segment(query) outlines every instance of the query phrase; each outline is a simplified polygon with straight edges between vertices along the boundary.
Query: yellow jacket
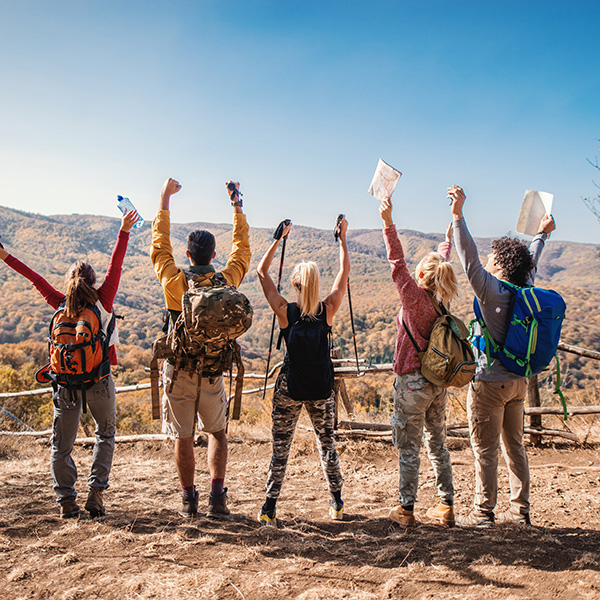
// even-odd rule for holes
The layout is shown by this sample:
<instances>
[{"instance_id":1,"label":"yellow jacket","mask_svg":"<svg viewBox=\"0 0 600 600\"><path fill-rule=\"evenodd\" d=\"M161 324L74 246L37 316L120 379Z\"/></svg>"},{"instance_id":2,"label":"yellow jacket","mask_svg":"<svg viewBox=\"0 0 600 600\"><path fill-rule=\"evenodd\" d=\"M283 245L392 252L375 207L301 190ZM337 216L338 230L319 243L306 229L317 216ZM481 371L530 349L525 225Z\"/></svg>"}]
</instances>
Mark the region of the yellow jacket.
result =
<instances>
[{"instance_id":1,"label":"yellow jacket","mask_svg":"<svg viewBox=\"0 0 600 600\"><path fill-rule=\"evenodd\" d=\"M166 302L166 306L169 310L182 311L181 302L183 294L189 288L183 270L177 267L174 260L170 237L170 212L166 210L159 210L152 224L152 241L151 258L153 266L164 292ZM233 238L232 249L226 265L221 272L229 284L238 287L248 271L250 263L251 254L249 242L249 228L244 213L233 213Z\"/></svg>"}]
</instances>

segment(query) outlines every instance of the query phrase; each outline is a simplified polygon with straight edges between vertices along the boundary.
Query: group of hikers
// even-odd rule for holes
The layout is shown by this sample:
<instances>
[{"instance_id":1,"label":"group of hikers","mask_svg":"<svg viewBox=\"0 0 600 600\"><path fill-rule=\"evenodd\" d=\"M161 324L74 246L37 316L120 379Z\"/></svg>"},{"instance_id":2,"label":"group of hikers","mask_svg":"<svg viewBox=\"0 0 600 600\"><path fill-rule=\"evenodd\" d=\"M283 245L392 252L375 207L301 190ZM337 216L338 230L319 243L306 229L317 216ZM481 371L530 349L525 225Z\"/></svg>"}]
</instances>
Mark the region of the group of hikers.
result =
<instances>
[{"instance_id":1,"label":"group of hikers","mask_svg":"<svg viewBox=\"0 0 600 600\"><path fill-rule=\"evenodd\" d=\"M420 349L426 347L440 313L446 313L458 293L458 282L451 261L452 239L490 337L502 345L509 329L514 296L512 286L524 287L532 284L543 246L555 226L552 215L545 215L530 246L516 238L504 237L494 241L484 266L463 215L464 191L456 185L447 189L453 220L437 250L422 257L411 275L393 219L391 198L383 198L379 208L392 279L400 299L393 367L395 374L392 425L393 441L399 452L399 504L390 510L390 519L407 527L416 525L415 511L422 439L435 473L438 501L425 512L429 518L446 526L489 527L496 521L530 524L530 475L523 437L526 376L509 371L501 360L475 347L474 379L469 384L467 406L471 442L475 458L475 495L472 509L464 518L455 518L452 466L446 443L447 388L423 376ZM82 410L89 409L97 428L85 510L94 518L105 514L103 492L108 488L115 443L116 397L110 367L117 364L115 348L118 338L112 310L131 229L139 218L135 211L125 212L103 284L96 288L96 275L90 263L78 261L67 271L63 293L0 246L0 256L7 265L31 281L55 312L49 330L50 365L40 371L38 379L53 384L54 415L51 442L51 471L62 518L79 517L76 488L77 470L71 455ZM281 266L277 285L268 273L278 248L293 225L283 220L257 268L258 279L286 343L287 352L274 389L272 405L272 456L267 475L265 499L257 518L264 525L276 525L276 512L296 425L303 406L307 408L314 430L323 471L330 492L329 517L343 520L342 475L334 437L335 410L333 365L330 354L330 337L334 317L342 302L351 268L346 236L348 224L342 216L337 225L340 267L329 293L321 300L318 265L306 260L295 266L291 279L295 297L290 302L280 294ZM162 407L163 431L175 439L175 464L181 488L180 516L190 519L200 512L195 477L194 439L196 428L208 434L207 460L210 483L206 516L218 518L229 515L225 482L227 463L227 428L229 404L221 369L210 369L204 355L192 353L183 336L183 352L175 359L167 357L162 364ZM158 211L152 225L151 261L163 291L169 316L168 332L189 327L189 289L238 288L249 270L251 256L249 232L238 182L225 184L233 209L233 244L226 266L217 273L212 263L216 255L215 235L205 230L194 230L187 235L187 267L176 266L170 236L170 201L182 185L168 178L162 189ZM510 504L504 512L496 512L500 439L509 474ZM91 373L85 366L86 359L96 365Z\"/></svg>"}]
</instances>

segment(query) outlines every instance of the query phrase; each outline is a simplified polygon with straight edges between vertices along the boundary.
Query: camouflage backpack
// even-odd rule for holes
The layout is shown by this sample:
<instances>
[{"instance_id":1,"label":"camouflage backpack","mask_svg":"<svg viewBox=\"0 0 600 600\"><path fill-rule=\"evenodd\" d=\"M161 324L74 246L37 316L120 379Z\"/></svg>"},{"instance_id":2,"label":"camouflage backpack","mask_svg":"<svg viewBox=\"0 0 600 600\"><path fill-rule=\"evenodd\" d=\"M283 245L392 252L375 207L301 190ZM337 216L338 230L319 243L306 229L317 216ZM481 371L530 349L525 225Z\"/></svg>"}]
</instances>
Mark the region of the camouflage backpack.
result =
<instances>
[{"instance_id":1,"label":"camouflage backpack","mask_svg":"<svg viewBox=\"0 0 600 600\"><path fill-rule=\"evenodd\" d=\"M239 418L244 369L241 359L241 353L237 338L250 328L252 321L253 310L246 296L229 284L221 273L215 273L212 278L184 271L188 282L188 289L182 296L182 311L168 333L154 341L151 369L151 381L153 412L153 418L160 418L158 386L158 358L168 358L175 366L171 385L172 390L179 369L194 370L201 376L217 376L232 368L234 361L237 369L233 419ZM200 394L200 385L198 385L197 398Z\"/></svg>"}]
</instances>

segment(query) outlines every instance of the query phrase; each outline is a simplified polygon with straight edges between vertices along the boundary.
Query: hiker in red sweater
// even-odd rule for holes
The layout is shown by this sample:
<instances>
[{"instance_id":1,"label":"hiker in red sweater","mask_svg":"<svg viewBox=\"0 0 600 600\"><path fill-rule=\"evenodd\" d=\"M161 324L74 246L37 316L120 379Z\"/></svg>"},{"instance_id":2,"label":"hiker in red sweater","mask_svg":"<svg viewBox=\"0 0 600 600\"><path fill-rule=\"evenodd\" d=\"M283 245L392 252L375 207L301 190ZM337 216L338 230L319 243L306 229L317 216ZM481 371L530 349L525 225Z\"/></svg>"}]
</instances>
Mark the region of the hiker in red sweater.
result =
<instances>
[{"instance_id":1,"label":"hiker in red sweater","mask_svg":"<svg viewBox=\"0 0 600 600\"><path fill-rule=\"evenodd\" d=\"M97 289L95 271L89 263L79 260L71 266L65 277L65 293L57 290L41 276L10 254L0 245L0 257L7 265L30 281L54 310L64 305L65 315L75 318L91 304L100 315L100 324L105 333L112 318L113 303L118 289L123 261L127 248L130 230L140 217L135 210L123 215L120 230L104 281ZM61 507L61 518L78 518L80 511L76 498L75 484L77 477L77 470L71 455L78 428L83 401L82 391L72 390L58 383L53 394L54 410L51 457L51 468L57 500ZM85 391L85 400L96 424L94 449L90 474L87 482L89 491L85 507L92 517L103 516L105 512L102 493L109 487L109 476L113 460L116 419L116 400L114 383L109 372ZM108 341L109 347L108 354L110 365L117 365L117 359L114 345L118 340L116 328Z\"/></svg>"},{"instance_id":2,"label":"hiker in red sweater","mask_svg":"<svg viewBox=\"0 0 600 600\"><path fill-rule=\"evenodd\" d=\"M402 307L397 317L397 335L393 365L396 376L394 384L394 411L391 422L394 443L399 451L399 504L390 511L390 519L405 526L415 526L414 507L417 495L420 454L424 428L427 452L435 473L438 502L427 511L427 516L449 526L456 524L453 508L454 492L450 456L446 446L446 389L435 385L423 377L417 352L406 330L407 327L420 348L426 348L433 326L439 315L433 305L434 301L447 307L458 294L457 280L450 262L452 226L448 228L445 241L438 245L438 251L426 254L417 265L413 278L407 267L402 246L392 219L392 202L385 198L380 204L380 213L384 223L383 233L394 282L401 300Z\"/></svg>"}]
</instances>

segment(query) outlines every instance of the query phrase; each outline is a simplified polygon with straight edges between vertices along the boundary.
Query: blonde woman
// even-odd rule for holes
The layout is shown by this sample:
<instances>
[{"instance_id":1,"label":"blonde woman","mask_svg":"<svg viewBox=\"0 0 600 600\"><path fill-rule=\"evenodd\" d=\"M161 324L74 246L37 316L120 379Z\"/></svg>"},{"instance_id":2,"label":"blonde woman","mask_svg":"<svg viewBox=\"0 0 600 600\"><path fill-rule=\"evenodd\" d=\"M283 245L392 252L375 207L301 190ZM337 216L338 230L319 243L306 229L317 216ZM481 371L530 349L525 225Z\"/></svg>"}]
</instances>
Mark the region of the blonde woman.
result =
<instances>
[{"instance_id":1,"label":"blonde woman","mask_svg":"<svg viewBox=\"0 0 600 600\"><path fill-rule=\"evenodd\" d=\"M334 437L333 365L330 356L329 339L334 316L341 304L349 277L350 263L346 240L347 221L342 219L340 225L340 268L329 294L321 301L319 293L319 271L315 262L302 262L295 267L292 276L292 284L296 293L296 302L288 302L278 291L268 271L281 238L288 235L292 224L282 228L282 235L274 241L259 263L257 274L267 301L275 313L287 348L284 364L276 383L273 397L272 420L273 450L266 486L266 500L259 513L258 520L264 524L276 525L276 504L282 486L296 425L303 405L307 409L313 425L322 466L331 496L329 514L332 519L343 520L342 478Z\"/></svg>"},{"instance_id":2,"label":"blonde woman","mask_svg":"<svg viewBox=\"0 0 600 600\"><path fill-rule=\"evenodd\" d=\"M414 507L417 495L421 443L424 437L428 455L434 469L438 498L438 502L427 511L427 516L447 526L456 525L453 507L454 493L450 456L446 446L446 389L435 385L423 377L417 352L410 338L411 334L420 348L426 347L434 324L439 315L433 305L434 301L447 307L458 292L457 280L450 261L452 226L446 232L446 241L440 244L437 252L431 252L424 256L418 264L412 278L405 261L403 249L392 219L392 205L389 199L381 201L380 212L384 225L383 234L394 282L403 305L397 317L397 334L393 367L396 376L394 384L394 411L392 419L393 440L399 451L399 504L390 511L390 519L405 526L415 526Z\"/></svg>"}]
</instances>

